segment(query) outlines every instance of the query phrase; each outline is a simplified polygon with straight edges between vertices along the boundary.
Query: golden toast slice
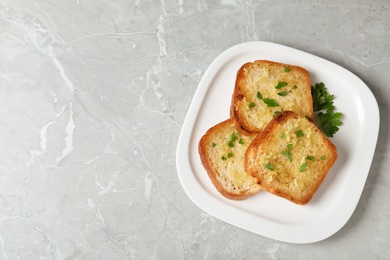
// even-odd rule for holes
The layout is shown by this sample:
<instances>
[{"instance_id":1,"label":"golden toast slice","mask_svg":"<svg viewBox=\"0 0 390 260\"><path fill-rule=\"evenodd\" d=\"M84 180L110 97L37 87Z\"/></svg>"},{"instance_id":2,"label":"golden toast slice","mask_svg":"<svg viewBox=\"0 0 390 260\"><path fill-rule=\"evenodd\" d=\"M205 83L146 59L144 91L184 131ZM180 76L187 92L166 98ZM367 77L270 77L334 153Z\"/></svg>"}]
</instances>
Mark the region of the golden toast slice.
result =
<instances>
[{"instance_id":1,"label":"golden toast slice","mask_svg":"<svg viewBox=\"0 0 390 260\"><path fill-rule=\"evenodd\" d=\"M325 137L315 125L305 117L297 114L293 112L287 111L274 118L267 126L263 132L256 136L248 148L245 157L245 168L248 173L257 178L263 189L274 194L287 199L297 204L305 204L309 202L325 178L329 170L334 164L337 158L337 153L336 148L327 137Z\"/></svg>"},{"instance_id":2,"label":"golden toast slice","mask_svg":"<svg viewBox=\"0 0 390 260\"><path fill-rule=\"evenodd\" d=\"M213 184L220 193L227 198L237 200L242 200L251 195L259 191L261 188L258 184L258 180L245 172L244 165L244 156L247 149L254 137L254 135L241 135L235 128L234 120L229 119L214 126L208 130L199 142L198 148L202 164L207 172Z\"/></svg>"},{"instance_id":3,"label":"golden toast slice","mask_svg":"<svg viewBox=\"0 0 390 260\"><path fill-rule=\"evenodd\" d=\"M237 130L243 133L258 133L265 129L266 126L275 116L284 111L293 111L302 116L307 116L311 118L313 113L310 78L308 71L301 67L264 60L255 60L257 61L247 63L242 66L237 73L236 81L230 109L231 117L235 119Z\"/></svg>"}]
</instances>

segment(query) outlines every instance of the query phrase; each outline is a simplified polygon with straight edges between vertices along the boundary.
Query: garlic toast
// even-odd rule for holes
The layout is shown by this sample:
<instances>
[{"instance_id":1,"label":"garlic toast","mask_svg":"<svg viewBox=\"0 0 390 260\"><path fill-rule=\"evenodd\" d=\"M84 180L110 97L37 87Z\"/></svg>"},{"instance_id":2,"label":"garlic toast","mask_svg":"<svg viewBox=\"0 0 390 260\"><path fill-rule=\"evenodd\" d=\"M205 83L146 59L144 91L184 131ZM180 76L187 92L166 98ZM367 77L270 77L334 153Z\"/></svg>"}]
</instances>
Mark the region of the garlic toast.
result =
<instances>
[{"instance_id":1,"label":"garlic toast","mask_svg":"<svg viewBox=\"0 0 390 260\"><path fill-rule=\"evenodd\" d=\"M264 130L266 126L275 116L284 111L293 111L302 116L312 117L313 111L310 78L308 71L301 67L265 60L255 60L257 61L247 63L242 66L237 73L236 81L231 103L230 113L232 118L236 121L236 129L242 133L258 133Z\"/></svg>"},{"instance_id":2,"label":"garlic toast","mask_svg":"<svg viewBox=\"0 0 390 260\"><path fill-rule=\"evenodd\" d=\"M260 181L259 182L263 189L267 191L301 205L306 204L310 201L317 190L325 178L329 170L334 164L337 158L337 150L333 143L308 119L293 112L288 111L282 113L271 121L262 133L258 134L249 146L245 155L245 170Z\"/></svg>"},{"instance_id":3,"label":"garlic toast","mask_svg":"<svg viewBox=\"0 0 390 260\"><path fill-rule=\"evenodd\" d=\"M216 189L227 198L235 200L242 200L258 191L262 188L258 185L258 180L245 172L244 165L244 156L248 146L256 135L242 135L236 131L233 119L228 119L210 128L199 141L198 149L202 163Z\"/></svg>"}]
</instances>

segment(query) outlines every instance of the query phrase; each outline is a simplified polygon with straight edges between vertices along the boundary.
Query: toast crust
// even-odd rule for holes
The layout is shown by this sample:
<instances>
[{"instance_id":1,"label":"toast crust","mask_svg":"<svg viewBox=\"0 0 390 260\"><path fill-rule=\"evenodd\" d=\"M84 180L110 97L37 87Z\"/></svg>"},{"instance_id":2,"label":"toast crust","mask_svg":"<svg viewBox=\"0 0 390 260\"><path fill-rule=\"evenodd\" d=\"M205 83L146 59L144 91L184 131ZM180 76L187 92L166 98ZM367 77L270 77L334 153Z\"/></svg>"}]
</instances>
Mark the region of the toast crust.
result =
<instances>
[{"instance_id":1,"label":"toast crust","mask_svg":"<svg viewBox=\"0 0 390 260\"><path fill-rule=\"evenodd\" d=\"M302 116L307 116L311 118L313 113L312 102L310 78L308 71L302 67L286 64L265 60L257 60L255 61L246 63L238 70L230 110L230 116L236 121L236 130L244 134L258 133L264 130L267 124L272 120L276 113L286 111L293 111ZM270 107L264 102L264 99L272 99L277 102L278 106ZM274 88L282 81L288 84L279 88ZM258 93L263 97L259 98ZM284 70L288 67L288 71ZM252 102L253 106L249 106Z\"/></svg>"},{"instance_id":2,"label":"toast crust","mask_svg":"<svg viewBox=\"0 0 390 260\"><path fill-rule=\"evenodd\" d=\"M286 111L275 118L269 123L263 132L257 135L248 148L245 155L245 168L248 173L257 178L263 189L271 193L289 200L297 204L303 205L309 202L325 178L328 172L335 162L337 158L337 151L335 146L328 138L324 136L316 126L306 118L302 117L291 111ZM304 135L298 135L300 129ZM302 164L306 164L305 168Z\"/></svg>"},{"instance_id":3,"label":"toast crust","mask_svg":"<svg viewBox=\"0 0 390 260\"><path fill-rule=\"evenodd\" d=\"M258 180L245 172L244 161L245 152L250 143L253 139L255 135L247 136L240 135L234 142L234 146L229 148L228 143L231 137L232 133L238 134L236 130L232 119L228 119L210 128L202 137L199 142L198 147L200 158L204 168L213 184L220 193L226 198L234 200L242 200L258 192L262 188L258 184ZM232 152L233 156L229 158L228 153ZM224 155L225 160L221 159Z\"/></svg>"}]
</instances>

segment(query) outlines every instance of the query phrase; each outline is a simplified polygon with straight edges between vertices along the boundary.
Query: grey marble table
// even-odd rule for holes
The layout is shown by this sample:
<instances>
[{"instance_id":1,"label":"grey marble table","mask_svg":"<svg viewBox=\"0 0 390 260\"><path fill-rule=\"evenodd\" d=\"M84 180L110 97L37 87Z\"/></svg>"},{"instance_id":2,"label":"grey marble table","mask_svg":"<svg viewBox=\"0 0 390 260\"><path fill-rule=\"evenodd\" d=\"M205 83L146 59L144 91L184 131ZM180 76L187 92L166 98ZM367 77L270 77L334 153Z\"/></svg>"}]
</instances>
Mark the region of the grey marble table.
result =
<instances>
[{"instance_id":1,"label":"grey marble table","mask_svg":"<svg viewBox=\"0 0 390 260\"><path fill-rule=\"evenodd\" d=\"M216 1L66 0L1 0L0 8L0 259L390 259L390 142L389 138L390 88L390 1L357 1L251 1L229 0ZM268 41L297 48L337 63L359 76L369 87L378 101L381 121L378 144L366 184L356 210L345 226L333 236L318 243L299 245L276 241L241 229L216 219L200 209L187 197L178 179L175 160L179 134L189 106L200 80L210 63L227 48L248 41Z\"/></svg>"}]
</instances>

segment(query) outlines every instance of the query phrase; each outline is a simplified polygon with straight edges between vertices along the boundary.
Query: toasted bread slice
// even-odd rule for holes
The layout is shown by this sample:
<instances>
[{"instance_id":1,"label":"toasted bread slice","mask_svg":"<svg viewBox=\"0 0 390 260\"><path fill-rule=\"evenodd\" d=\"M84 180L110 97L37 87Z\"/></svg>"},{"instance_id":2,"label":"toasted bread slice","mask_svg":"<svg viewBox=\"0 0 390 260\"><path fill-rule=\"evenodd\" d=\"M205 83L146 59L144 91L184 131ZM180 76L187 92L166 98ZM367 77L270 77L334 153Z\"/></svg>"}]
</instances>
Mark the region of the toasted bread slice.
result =
<instances>
[{"instance_id":1,"label":"toasted bread slice","mask_svg":"<svg viewBox=\"0 0 390 260\"><path fill-rule=\"evenodd\" d=\"M244 167L244 157L246 150L253 139L255 135L242 135L236 131L234 122L231 118L210 128L201 139L198 146L201 161L211 180L214 185L221 194L227 198L237 200L241 200L259 191L261 187L258 184L257 179L246 173Z\"/></svg>"},{"instance_id":2,"label":"toasted bread slice","mask_svg":"<svg viewBox=\"0 0 390 260\"><path fill-rule=\"evenodd\" d=\"M333 165L337 158L337 153L336 148L329 139L325 137L315 125L305 117L300 116L295 113L288 111L281 114L275 118L267 125L266 129L255 138L249 146L245 155L245 167L247 172L258 179L263 189L281 197L285 198L297 204L305 204L309 202L323 181L329 170Z\"/></svg>"},{"instance_id":3,"label":"toasted bread slice","mask_svg":"<svg viewBox=\"0 0 390 260\"><path fill-rule=\"evenodd\" d=\"M308 71L301 67L264 60L258 60L256 61L247 63L242 66L237 73L236 81L230 111L232 118L236 119L236 126L237 130L243 133L258 133L264 130L267 124L279 113L285 111L293 111L302 116L307 116L311 118L313 113L310 78Z\"/></svg>"}]
</instances>

